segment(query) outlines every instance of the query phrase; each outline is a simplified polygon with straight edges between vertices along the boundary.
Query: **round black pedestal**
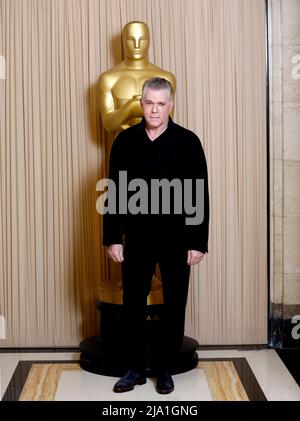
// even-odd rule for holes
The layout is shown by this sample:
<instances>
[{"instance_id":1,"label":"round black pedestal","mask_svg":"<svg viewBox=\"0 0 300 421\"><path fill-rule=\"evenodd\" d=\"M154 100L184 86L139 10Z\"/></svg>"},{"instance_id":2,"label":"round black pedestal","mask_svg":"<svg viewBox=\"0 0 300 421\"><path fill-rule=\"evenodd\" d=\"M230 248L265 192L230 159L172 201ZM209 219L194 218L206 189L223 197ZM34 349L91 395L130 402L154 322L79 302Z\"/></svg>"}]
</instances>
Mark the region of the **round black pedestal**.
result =
<instances>
[{"instance_id":1,"label":"round black pedestal","mask_svg":"<svg viewBox=\"0 0 300 421\"><path fill-rule=\"evenodd\" d=\"M124 330L122 327L122 306L108 303L98 302L97 306L100 311L100 335L94 336L83 340L80 344L80 349L81 353L80 360L80 365L82 369L93 373L111 376L120 377L123 375L127 368L124 361L123 341L126 340L121 336ZM173 360L170 360L170 370L171 374L177 374L188 371L196 367L198 362L198 357L196 350L199 344L193 339L185 336L183 343L181 348ZM160 315L161 305L152 305L147 307L147 320L146 325L149 342L151 342L152 331L155 331L156 324L160 322ZM146 357L147 373L148 378L154 375L152 360L149 344L146 345L148 351Z\"/></svg>"}]
</instances>

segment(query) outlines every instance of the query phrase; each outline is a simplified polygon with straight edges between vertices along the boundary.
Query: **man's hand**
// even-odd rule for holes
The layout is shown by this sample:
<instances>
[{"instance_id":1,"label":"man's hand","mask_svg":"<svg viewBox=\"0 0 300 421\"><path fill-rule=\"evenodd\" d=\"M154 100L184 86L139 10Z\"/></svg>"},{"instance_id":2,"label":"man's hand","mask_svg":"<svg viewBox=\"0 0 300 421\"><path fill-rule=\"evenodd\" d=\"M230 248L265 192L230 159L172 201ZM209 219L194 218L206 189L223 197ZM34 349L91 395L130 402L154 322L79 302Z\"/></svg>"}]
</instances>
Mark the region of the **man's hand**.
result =
<instances>
[{"instance_id":1,"label":"man's hand","mask_svg":"<svg viewBox=\"0 0 300 421\"><path fill-rule=\"evenodd\" d=\"M188 255L187 264L190 265L194 265L200 262L201 262L205 255L206 254L199 251L193 250L188 250Z\"/></svg>"},{"instance_id":2,"label":"man's hand","mask_svg":"<svg viewBox=\"0 0 300 421\"><path fill-rule=\"evenodd\" d=\"M107 249L107 253L108 257L112 259L113 261L117 263L122 262L124 261L123 252L123 245L121 244L111 244Z\"/></svg>"}]
</instances>

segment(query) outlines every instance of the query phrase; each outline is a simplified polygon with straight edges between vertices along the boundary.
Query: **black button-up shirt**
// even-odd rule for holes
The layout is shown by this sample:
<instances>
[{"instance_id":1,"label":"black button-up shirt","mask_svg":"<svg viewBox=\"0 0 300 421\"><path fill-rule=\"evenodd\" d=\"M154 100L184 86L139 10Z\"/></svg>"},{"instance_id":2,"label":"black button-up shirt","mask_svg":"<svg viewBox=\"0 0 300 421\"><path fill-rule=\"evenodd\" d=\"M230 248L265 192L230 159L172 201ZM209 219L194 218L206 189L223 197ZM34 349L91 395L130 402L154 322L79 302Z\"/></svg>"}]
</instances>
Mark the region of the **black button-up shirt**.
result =
<instances>
[{"instance_id":1,"label":"black button-up shirt","mask_svg":"<svg viewBox=\"0 0 300 421\"><path fill-rule=\"evenodd\" d=\"M209 198L206 160L200 140L193 132L173 122L170 117L167 129L155 140L150 140L145 129L145 120L143 117L142 122L125 130L118 135L113 144L110 157L109 178L113 180L117 187L117 197L119 197L118 189L125 189L124 174L122 173L122 182L120 183L119 175L120 171L126 171L127 183L134 179L140 179L145 180L148 190L148 214L124 214L119 212L119 203L117 199L117 214L106 213L104 217L103 232L103 244L107 246L114 244L123 244L123 234L130 236L138 236L144 238L154 237L158 240L162 239L173 243L175 241L180 244L188 250L196 250L207 252L209 217ZM170 181L176 179L182 181L186 179L194 180L199 179L204 179L204 193L203 197L204 217L202 223L195 225L187 225L185 209L183 202L181 215L174 212L174 204L171 199L170 214L163 214L161 200L158 214L151 214L151 181L155 179L159 180L166 179ZM126 193L129 201L134 196L138 190ZM193 187L195 194L195 183ZM110 193L108 188L108 198Z\"/></svg>"}]
</instances>

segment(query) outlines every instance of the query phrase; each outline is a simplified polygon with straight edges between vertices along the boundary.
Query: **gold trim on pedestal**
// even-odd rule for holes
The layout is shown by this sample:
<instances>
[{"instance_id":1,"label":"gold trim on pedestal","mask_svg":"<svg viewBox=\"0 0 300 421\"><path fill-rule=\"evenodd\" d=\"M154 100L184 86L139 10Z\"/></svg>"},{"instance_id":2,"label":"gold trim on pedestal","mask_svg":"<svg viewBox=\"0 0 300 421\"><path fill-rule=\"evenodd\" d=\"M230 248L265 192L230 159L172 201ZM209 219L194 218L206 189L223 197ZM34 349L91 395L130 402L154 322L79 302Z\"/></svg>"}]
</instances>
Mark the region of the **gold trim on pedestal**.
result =
<instances>
[{"instance_id":1,"label":"gold trim on pedestal","mask_svg":"<svg viewBox=\"0 0 300 421\"><path fill-rule=\"evenodd\" d=\"M123 298L122 296L123 294L121 281L114 285L107 280L106 285L102 285L97 288L98 292L98 299L102 302L106 302L106 303L122 305L123 303ZM152 287L147 299L147 305L152 305L163 304L163 298L161 281L155 276L153 276L152 281Z\"/></svg>"}]
</instances>

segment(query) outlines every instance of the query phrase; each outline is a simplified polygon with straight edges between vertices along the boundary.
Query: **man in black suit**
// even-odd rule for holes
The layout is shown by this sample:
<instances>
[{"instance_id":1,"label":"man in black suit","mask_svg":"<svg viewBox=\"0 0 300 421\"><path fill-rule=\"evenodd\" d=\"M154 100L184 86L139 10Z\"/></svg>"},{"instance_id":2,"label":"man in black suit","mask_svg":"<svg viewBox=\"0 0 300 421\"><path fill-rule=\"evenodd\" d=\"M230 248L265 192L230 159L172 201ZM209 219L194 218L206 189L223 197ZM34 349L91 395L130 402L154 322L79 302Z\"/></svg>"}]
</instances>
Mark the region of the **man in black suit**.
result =
<instances>
[{"instance_id":1,"label":"man in black suit","mask_svg":"<svg viewBox=\"0 0 300 421\"><path fill-rule=\"evenodd\" d=\"M169 371L168 362L181 346L184 335L185 310L189 283L190 266L201 262L208 251L209 213L209 197L206 159L200 140L193 132L174 123L170 116L174 101L172 85L164 78L156 77L148 80L143 84L141 103L144 116L141 122L125 130L118 135L112 147L110 161L109 179L115 183L116 190L108 188L108 203L112 204L104 216L104 227L103 244L107 246L107 254L113 261L122 263L123 304L127 327L126 338L127 372L114 386L114 392L125 392L133 389L136 384L146 383L145 348L145 315L147 300L151 287L151 281L157 261L160 266L164 299L162 319L157 337L156 367L157 377L156 391L165 394L174 391L174 383Z\"/></svg>"}]
</instances>

